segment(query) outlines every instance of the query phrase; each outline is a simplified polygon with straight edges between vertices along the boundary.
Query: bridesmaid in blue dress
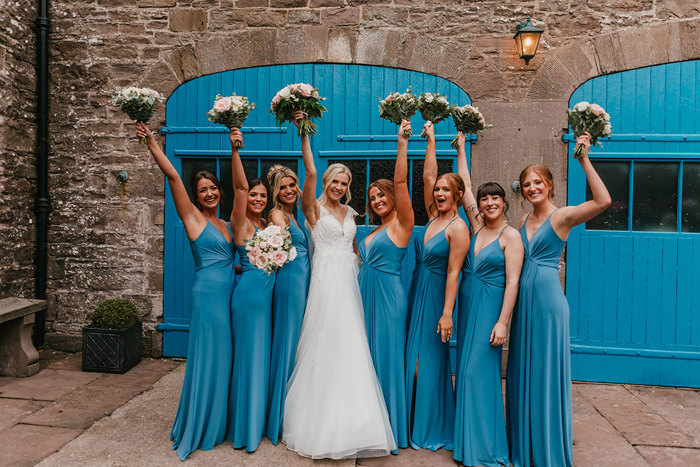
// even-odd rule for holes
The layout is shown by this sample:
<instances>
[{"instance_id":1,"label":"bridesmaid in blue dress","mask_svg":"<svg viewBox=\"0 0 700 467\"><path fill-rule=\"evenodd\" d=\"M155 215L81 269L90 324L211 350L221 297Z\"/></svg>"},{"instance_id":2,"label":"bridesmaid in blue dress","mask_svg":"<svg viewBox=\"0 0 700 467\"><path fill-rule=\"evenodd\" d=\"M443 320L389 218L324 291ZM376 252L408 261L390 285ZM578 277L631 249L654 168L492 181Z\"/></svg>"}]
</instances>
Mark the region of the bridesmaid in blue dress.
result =
<instances>
[{"instance_id":1,"label":"bridesmaid in blue dress","mask_svg":"<svg viewBox=\"0 0 700 467\"><path fill-rule=\"evenodd\" d=\"M517 294L524 253L522 241L517 230L507 225L505 218L508 206L504 189L498 183L490 182L480 185L475 199L471 191L471 182L464 149L464 133L458 133L458 170L465 183L463 203L473 233L462 273L459 295L457 342L456 411L453 458L464 465L494 467L509 464L502 386L502 346L506 340L507 332Z\"/></svg>"},{"instance_id":2,"label":"bridesmaid in blue dress","mask_svg":"<svg viewBox=\"0 0 700 467\"><path fill-rule=\"evenodd\" d=\"M558 265L565 242L571 228L593 218L605 210L611 203L610 195L588 158L590 138L587 133L577 139L577 144L584 145L584 154L579 159L592 194L592 199L576 206L568 206L558 209L552 202L554 186L550 171L543 165L529 165L520 174L521 195L533 206L533 211L523 216L520 231L525 248L525 258L517 303L512 322L507 373L507 400L508 436L513 466L572 466L572 413L570 359L569 307L560 284Z\"/></svg>"},{"instance_id":3,"label":"bridesmaid in blue dress","mask_svg":"<svg viewBox=\"0 0 700 467\"><path fill-rule=\"evenodd\" d=\"M230 134L232 149L232 166L234 193L231 228L233 233L233 241L243 271L231 298L231 308L233 335L233 369L231 378L226 439L233 442L233 448L245 448L249 452L255 451L263 435L265 424L270 367L272 320L272 299L275 277L249 263L245 246L257 230L265 228L261 215L267 204L267 190L260 179L247 181L235 142L243 140L240 131L234 127Z\"/></svg>"},{"instance_id":4,"label":"bridesmaid in blue dress","mask_svg":"<svg viewBox=\"0 0 700 467\"><path fill-rule=\"evenodd\" d=\"M170 436L178 456L183 462L195 449L210 450L216 445L223 442L226 429L226 414L232 358L232 343L230 306L234 275L233 256L231 249L232 233L227 223L216 216L222 193L218 179L209 172L198 172L193 179L192 193L195 200L191 202L184 185L177 172L160 148L148 128L141 123L137 123L137 136L147 138L148 147L158 165L167 178L178 215L182 221L190 244L195 263L195 275L191 294L190 313L191 317L189 333L186 370L180 400Z\"/></svg>"},{"instance_id":5,"label":"bridesmaid in blue dress","mask_svg":"<svg viewBox=\"0 0 700 467\"><path fill-rule=\"evenodd\" d=\"M407 405L409 409L409 441L412 447L434 450L441 448L452 449L454 432L455 400L449 361L449 340L452 333L452 315L458 287L459 274L469 246L468 230L465 223L458 215L458 207L465 190L461 177L453 172L437 176L434 127L426 123L427 145L423 176L425 208L429 215L434 217L426 227L423 237L417 236L414 242L417 262L409 297L409 324L406 352L406 383Z\"/></svg>"},{"instance_id":6,"label":"bridesmaid in blue dress","mask_svg":"<svg viewBox=\"0 0 700 467\"><path fill-rule=\"evenodd\" d=\"M279 270L275 281L273 301L273 321L270 382L268 399L266 436L276 445L282 434L284 407L287 383L293 371L297 345L305 308L310 276L310 270L306 230L296 222L295 215L300 194L298 178L295 172L289 168L281 165L275 165L268 170L267 178L272 191L274 207L268 215L268 221L283 228L288 228L292 238L292 243L297 252L296 258ZM311 152L309 140L306 136L302 142L302 150Z\"/></svg>"},{"instance_id":7,"label":"bridesmaid in blue dress","mask_svg":"<svg viewBox=\"0 0 700 467\"><path fill-rule=\"evenodd\" d=\"M369 185L367 210L374 225L379 219L382 223L362 241L357 244L362 263L359 275L359 284L362 297L369 348L388 411L394 438L399 449L408 447L408 417L405 393L405 355L407 312L407 301L400 275L402 264L414 225L414 217L407 180L408 165L407 160L408 137L404 136L404 130L410 130L410 121L404 120L399 128L398 149L393 182L385 179L379 179ZM399 454L396 449L392 454Z\"/></svg>"}]
</instances>

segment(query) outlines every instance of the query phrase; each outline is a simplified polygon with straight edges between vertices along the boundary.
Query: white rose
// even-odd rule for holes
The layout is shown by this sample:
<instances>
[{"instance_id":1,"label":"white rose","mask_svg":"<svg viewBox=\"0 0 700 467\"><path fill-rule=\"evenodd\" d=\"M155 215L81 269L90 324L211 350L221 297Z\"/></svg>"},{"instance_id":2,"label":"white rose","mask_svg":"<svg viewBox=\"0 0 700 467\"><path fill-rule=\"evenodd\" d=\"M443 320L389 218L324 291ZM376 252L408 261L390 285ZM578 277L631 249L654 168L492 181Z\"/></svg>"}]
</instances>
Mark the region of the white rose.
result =
<instances>
[{"instance_id":1,"label":"white rose","mask_svg":"<svg viewBox=\"0 0 700 467\"><path fill-rule=\"evenodd\" d=\"M425 95L425 101L429 103L432 102L433 102L434 98L433 94L429 93Z\"/></svg>"},{"instance_id":2,"label":"white rose","mask_svg":"<svg viewBox=\"0 0 700 467\"><path fill-rule=\"evenodd\" d=\"M611 124L610 123L606 123L603 129L604 136L607 136L611 134L612 130Z\"/></svg>"},{"instance_id":3,"label":"white rose","mask_svg":"<svg viewBox=\"0 0 700 467\"><path fill-rule=\"evenodd\" d=\"M278 235L281 233L281 229L278 225L272 224L268 226L261 232L265 235L265 236L271 237L270 236Z\"/></svg>"},{"instance_id":4,"label":"white rose","mask_svg":"<svg viewBox=\"0 0 700 467\"><path fill-rule=\"evenodd\" d=\"M587 110L590 105L591 104L586 101L581 101L574 106L573 110L575 111L582 112Z\"/></svg>"},{"instance_id":5,"label":"white rose","mask_svg":"<svg viewBox=\"0 0 700 467\"><path fill-rule=\"evenodd\" d=\"M291 92L289 88L289 86L287 86L280 90L278 94L283 98L288 98L291 96Z\"/></svg>"},{"instance_id":6,"label":"white rose","mask_svg":"<svg viewBox=\"0 0 700 467\"><path fill-rule=\"evenodd\" d=\"M274 235L269 238L268 243L272 248L277 249L283 246L284 242L283 238L278 235Z\"/></svg>"}]
</instances>

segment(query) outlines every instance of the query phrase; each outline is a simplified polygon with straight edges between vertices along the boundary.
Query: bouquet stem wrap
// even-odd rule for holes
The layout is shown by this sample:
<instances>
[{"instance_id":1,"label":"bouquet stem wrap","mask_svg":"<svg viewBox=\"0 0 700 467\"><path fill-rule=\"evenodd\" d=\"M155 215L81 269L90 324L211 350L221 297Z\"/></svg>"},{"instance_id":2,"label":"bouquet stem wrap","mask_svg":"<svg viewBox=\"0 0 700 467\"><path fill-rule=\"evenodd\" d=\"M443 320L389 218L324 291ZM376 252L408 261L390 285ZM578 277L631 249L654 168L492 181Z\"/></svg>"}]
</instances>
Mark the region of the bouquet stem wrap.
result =
<instances>
[{"instance_id":1,"label":"bouquet stem wrap","mask_svg":"<svg viewBox=\"0 0 700 467\"><path fill-rule=\"evenodd\" d=\"M612 132L609 114L598 104L583 101L576 104L572 109L567 109L568 122L576 139L587 131L590 135L591 146L595 145L602 146L598 138L609 136ZM576 145L574 152L574 157L579 158L583 155L584 145Z\"/></svg>"},{"instance_id":2,"label":"bouquet stem wrap","mask_svg":"<svg viewBox=\"0 0 700 467\"><path fill-rule=\"evenodd\" d=\"M235 128L241 128L249 114L255 107L255 103L249 103L247 97L234 95L223 97L218 94L211 110L207 112L208 118L211 122L225 125L228 129ZM242 142L236 141L235 145L238 149L245 147Z\"/></svg>"}]
</instances>

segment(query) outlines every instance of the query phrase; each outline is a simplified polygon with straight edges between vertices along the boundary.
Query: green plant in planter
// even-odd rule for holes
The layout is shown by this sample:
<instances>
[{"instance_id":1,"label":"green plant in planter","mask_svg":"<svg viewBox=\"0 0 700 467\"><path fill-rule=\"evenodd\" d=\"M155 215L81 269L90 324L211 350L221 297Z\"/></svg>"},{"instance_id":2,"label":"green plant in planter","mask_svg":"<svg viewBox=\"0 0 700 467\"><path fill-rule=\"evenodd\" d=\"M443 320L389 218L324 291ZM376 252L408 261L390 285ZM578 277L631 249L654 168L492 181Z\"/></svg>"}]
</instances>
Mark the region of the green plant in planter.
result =
<instances>
[{"instance_id":1,"label":"green plant in planter","mask_svg":"<svg viewBox=\"0 0 700 467\"><path fill-rule=\"evenodd\" d=\"M107 299L98 305L89 317L92 322L92 327L103 329L127 329L134 325L138 320L138 311L135 305L131 301L123 299Z\"/></svg>"}]
</instances>

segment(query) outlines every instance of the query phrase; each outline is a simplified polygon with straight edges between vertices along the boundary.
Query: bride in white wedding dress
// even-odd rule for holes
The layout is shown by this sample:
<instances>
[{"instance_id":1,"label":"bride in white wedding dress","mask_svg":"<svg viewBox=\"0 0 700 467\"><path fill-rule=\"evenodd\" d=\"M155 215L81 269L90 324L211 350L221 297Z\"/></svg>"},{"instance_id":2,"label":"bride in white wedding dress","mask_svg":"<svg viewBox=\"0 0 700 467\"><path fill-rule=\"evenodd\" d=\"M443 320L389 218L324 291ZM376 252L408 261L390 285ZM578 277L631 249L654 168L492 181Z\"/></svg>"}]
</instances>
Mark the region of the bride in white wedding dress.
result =
<instances>
[{"instance_id":1,"label":"bride in white wedding dress","mask_svg":"<svg viewBox=\"0 0 700 467\"><path fill-rule=\"evenodd\" d=\"M339 202L349 190L351 175L349 169L341 164L332 164L323 175L323 192L319 200L315 200L316 174L308 136L302 139L302 150L306 171L302 202L302 208L310 228L314 247L311 279L306 308L296 354L295 366L287 387L283 426L283 442L291 449L306 457L339 459L349 457L369 457L386 455L396 449L387 411L368 347L361 298L358 283L358 260L354 250L356 227L354 216L358 214L350 207Z\"/></svg>"}]
</instances>

